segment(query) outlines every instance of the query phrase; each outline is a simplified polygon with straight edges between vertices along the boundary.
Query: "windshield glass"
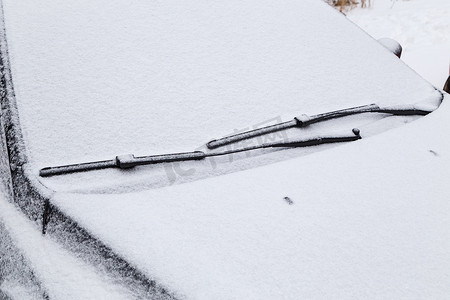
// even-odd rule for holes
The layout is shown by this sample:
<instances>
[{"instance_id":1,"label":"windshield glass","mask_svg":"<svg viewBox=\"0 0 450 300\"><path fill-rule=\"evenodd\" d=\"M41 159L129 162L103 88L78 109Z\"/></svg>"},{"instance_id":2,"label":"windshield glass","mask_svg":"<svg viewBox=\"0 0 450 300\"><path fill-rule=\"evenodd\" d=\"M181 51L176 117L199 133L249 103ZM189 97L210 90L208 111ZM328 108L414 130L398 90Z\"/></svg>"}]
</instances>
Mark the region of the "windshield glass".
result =
<instances>
[{"instance_id":1,"label":"windshield glass","mask_svg":"<svg viewBox=\"0 0 450 300\"><path fill-rule=\"evenodd\" d=\"M5 21L13 84L30 168L37 174L42 167L109 159L118 155L132 153L137 156L204 150L206 142L212 139L290 120L297 115L318 113L376 102L380 105L415 103L439 96L431 86L410 70L394 56L337 12L320 1L312 0L279 2L275 1L163 1L61 1L3 0ZM201 161L138 167L132 170L106 170L46 179L45 184L60 189L92 191L151 188L247 169L316 151L310 148L284 151L263 150L252 154L244 153ZM385 118L379 115L363 118L358 116L305 130L295 128L251 140L253 144L345 131ZM378 132L404 122L397 118L395 122L385 122L371 131Z\"/></svg>"}]
</instances>

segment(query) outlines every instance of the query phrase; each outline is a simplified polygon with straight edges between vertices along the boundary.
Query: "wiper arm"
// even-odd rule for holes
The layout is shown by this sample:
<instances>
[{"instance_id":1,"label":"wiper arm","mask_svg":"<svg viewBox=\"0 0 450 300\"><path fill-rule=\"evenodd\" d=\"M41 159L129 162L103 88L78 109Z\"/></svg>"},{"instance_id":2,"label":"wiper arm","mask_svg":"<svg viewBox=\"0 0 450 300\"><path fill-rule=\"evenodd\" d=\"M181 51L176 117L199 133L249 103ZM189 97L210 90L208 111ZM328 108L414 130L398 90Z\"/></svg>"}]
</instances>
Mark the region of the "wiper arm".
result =
<instances>
[{"instance_id":1,"label":"wiper arm","mask_svg":"<svg viewBox=\"0 0 450 300\"><path fill-rule=\"evenodd\" d=\"M354 141L361 138L359 129L354 128L351 135L333 136L321 136L303 140L299 139L286 142L274 142L237 149L218 152L210 152L206 153L202 151L146 156L136 157L132 154L117 156L113 159L109 160L84 163L52 167L47 167L40 170L39 175L42 177L46 177L71 173L110 168L128 169L136 166L163 163L172 162L194 160L201 160L206 158L226 155L253 150L278 147L302 147L313 146L323 144L343 142Z\"/></svg>"},{"instance_id":2,"label":"wiper arm","mask_svg":"<svg viewBox=\"0 0 450 300\"><path fill-rule=\"evenodd\" d=\"M376 104L367 105L318 114L311 116L303 115L296 117L292 120L281 123L252 130L241 133L210 141L206 145L209 149L213 149L243 140L270 133L291 128L298 127L302 128L314 123L316 123L332 119L339 118L351 115L366 113L383 113L395 115L427 115L432 111L426 110L418 109L413 106L402 106L380 107Z\"/></svg>"}]
</instances>

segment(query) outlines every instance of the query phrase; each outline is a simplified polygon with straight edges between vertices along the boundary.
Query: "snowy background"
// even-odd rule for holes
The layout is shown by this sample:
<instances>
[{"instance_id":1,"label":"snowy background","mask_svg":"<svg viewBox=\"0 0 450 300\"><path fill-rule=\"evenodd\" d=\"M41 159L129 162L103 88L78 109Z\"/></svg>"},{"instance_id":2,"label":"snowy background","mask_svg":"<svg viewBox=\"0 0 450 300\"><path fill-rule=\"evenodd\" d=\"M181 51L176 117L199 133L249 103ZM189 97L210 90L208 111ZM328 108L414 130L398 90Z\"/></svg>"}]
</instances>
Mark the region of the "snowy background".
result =
<instances>
[{"instance_id":1,"label":"snowy background","mask_svg":"<svg viewBox=\"0 0 450 300\"><path fill-rule=\"evenodd\" d=\"M438 88L442 88L449 74L450 54L450 1L446 0L411 0L407 1L403 0L372 0L372 6L366 9L356 8L346 13L347 17L370 34L377 39L387 37L397 40L403 46L403 51L402 60L427 80Z\"/></svg>"}]
</instances>

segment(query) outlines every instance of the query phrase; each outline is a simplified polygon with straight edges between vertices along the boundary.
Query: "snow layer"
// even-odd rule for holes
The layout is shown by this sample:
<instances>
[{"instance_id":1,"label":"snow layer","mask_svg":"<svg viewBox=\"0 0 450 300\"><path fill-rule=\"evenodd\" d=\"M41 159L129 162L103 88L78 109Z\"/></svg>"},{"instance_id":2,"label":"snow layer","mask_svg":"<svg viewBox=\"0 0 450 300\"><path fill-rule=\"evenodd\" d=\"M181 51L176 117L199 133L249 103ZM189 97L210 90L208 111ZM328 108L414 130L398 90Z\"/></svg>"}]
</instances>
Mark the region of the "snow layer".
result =
<instances>
[{"instance_id":1,"label":"snow layer","mask_svg":"<svg viewBox=\"0 0 450 300\"><path fill-rule=\"evenodd\" d=\"M133 299L132 293L103 274L99 274L93 266L87 265L72 255L60 245L47 237L42 235L36 226L32 223L16 208L10 203L6 201L3 192L0 192L0 219L11 236L11 244L22 251L26 260L30 265L33 273L43 285L50 299ZM13 282L6 280L2 285L0 281L0 289L4 289L17 299L28 299L23 296L17 297L23 293L32 299L37 299L36 290L27 290ZM18 252L13 249L8 249L7 254L18 256ZM18 267L13 264L5 267ZM31 289L26 284L24 288ZM0 222L0 230L3 228Z\"/></svg>"},{"instance_id":2,"label":"snow layer","mask_svg":"<svg viewBox=\"0 0 450 300\"><path fill-rule=\"evenodd\" d=\"M1 216L0 219L0 299L4 300L13 299L33 300L44 299L44 293L35 278L32 271L25 258L21 255L21 251L16 247L4 225ZM0 209L4 209L3 208L0 204Z\"/></svg>"},{"instance_id":3,"label":"snow layer","mask_svg":"<svg viewBox=\"0 0 450 300\"><path fill-rule=\"evenodd\" d=\"M235 1L132 1L62 1L4 0L5 18L15 92L32 170L36 175L40 167L107 159L123 154L147 155L199 149L208 140L260 124L289 119L300 113L316 113L376 102L382 105L419 102L440 97L430 86L371 38L348 22L340 13L318 0L288 0L281 3L269 0ZM171 184L180 177L182 182L193 166L144 167L124 172L112 170L48 179L44 183L56 189L76 189L105 191L122 183L136 187L155 187ZM192 180L254 167L300 155L305 152L294 150L249 159L243 158L242 163L230 164L228 159L215 162L221 167L212 169L209 163L197 165ZM349 124L347 130L377 119Z\"/></svg>"},{"instance_id":4,"label":"snow layer","mask_svg":"<svg viewBox=\"0 0 450 300\"><path fill-rule=\"evenodd\" d=\"M400 44L396 41L392 39L388 38L382 38L377 40L379 42L390 51L396 55L400 57L402 50L402 48Z\"/></svg>"},{"instance_id":5,"label":"snow layer","mask_svg":"<svg viewBox=\"0 0 450 300\"><path fill-rule=\"evenodd\" d=\"M450 140L442 137L450 135L450 106L448 98L436 112L415 122L380 135L326 151L259 168L194 182L140 193L112 195L57 194L55 203L127 259L158 279L163 284L189 299L325 299L329 298L350 299L404 299L419 298L444 299L450 294L450 219L449 214ZM284 197L289 197L293 204L288 203Z\"/></svg>"},{"instance_id":6,"label":"snow layer","mask_svg":"<svg viewBox=\"0 0 450 300\"><path fill-rule=\"evenodd\" d=\"M449 74L450 54L450 1L446 0L427 0L395 1L394 6L392 0L374 0L372 9L357 9L353 10L347 14L348 18L352 20L375 38L379 38L388 37L397 40L403 47L403 53L402 58L405 62L426 79L437 87L442 88Z\"/></svg>"},{"instance_id":7,"label":"snow layer","mask_svg":"<svg viewBox=\"0 0 450 300\"><path fill-rule=\"evenodd\" d=\"M45 165L107 158L130 151L138 154L192 150L211 138L226 134L234 128L242 128L288 114L311 113L372 102L384 104L413 103L437 98L438 94L385 49L345 21L343 17L317 0L287 1L280 5L267 1L233 2L159 3L136 1L131 5L122 2L90 1L67 2L52 0L44 2L7 0L5 6L13 72L19 107L34 170ZM128 194L100 195L57 192L52 202L122 256L181 297L196 299L392 298L397 299L423 298L444 299L450 292L450 230L449 205L450 141L441 137L450 134L449 104L444 102L438 111L409 125L367 139L326 151L248 170L174 186ZM45 267L64 267L41 275L56 294L76 291L70 283L80 284L80 293L88 293L84 288L104 288L119 297L122 291L105 281L89 267L72 258L59 246L27 229L27 224L10 205L0 215L25 231L17 233L17 243L29 248L29 240L41 246L30 253ZM407 120L377 117L370 119L357 117L335 125L374 122L374 133ZM63 262L55 265L40 257L48 252ZM98 172L88 179L97 180L112 173ZM79 176L68 184L83 183Z\"/></svg>"}]
</instances>

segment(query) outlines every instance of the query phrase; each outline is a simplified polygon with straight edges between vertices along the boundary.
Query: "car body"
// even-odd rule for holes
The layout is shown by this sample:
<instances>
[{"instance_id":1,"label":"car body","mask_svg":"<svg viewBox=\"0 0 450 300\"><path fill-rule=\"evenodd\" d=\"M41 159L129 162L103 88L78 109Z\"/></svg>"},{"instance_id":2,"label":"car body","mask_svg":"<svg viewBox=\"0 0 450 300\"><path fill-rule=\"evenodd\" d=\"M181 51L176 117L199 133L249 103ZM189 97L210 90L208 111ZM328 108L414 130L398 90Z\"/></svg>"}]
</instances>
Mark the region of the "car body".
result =
<instances>
[{"instance_id":1,"label":"car body","mask_svg":"<svg viewBox=\"0 0 450 300\"><path fill-rule=\"evenodd\" d=\"M78 260L124 291L123 298L251 299L443 297L449 293L450 264L446 255L450 248L448 207L449 141L443 137L449 132L447 95L425 81L380 44L320 0L239 2L173 1L163 3L118 1L36 2L3 0L5 30L2 34L2 128L6 142L2 153L9 162L11 201L30 219L34 227ZM356 127L361 130L362 140L345 144L273 150L260 150L201 161L178 162L124 169L107 169L44 178L39 176L40 168L108 159L127 153L142 155L202 150L210 139L278 123L303 114L309 115L376 102L382 106L411 107L434 111L425 117L366 114L328 121L305 128L295 128L251 140L253 145L271 141L347 133ZM34 270L49 298L79 298L90 293L81 283L68 294L55 285L42 268ZM117 291L105 288L96 292L107 296ZM24 244L24 253L35 253Z\"/></svg>"},{"instance_id":2,"label":"car body","mask_svg":"<svg viewBox=\"0 0 450 300\"><path fill-rule=\"evenodd\" d=\"M444 85L443 89L445 92L450 93L450 74ZM450 73L450 67L449 69L449 75Z\"/></svg>"}]
</instances>

